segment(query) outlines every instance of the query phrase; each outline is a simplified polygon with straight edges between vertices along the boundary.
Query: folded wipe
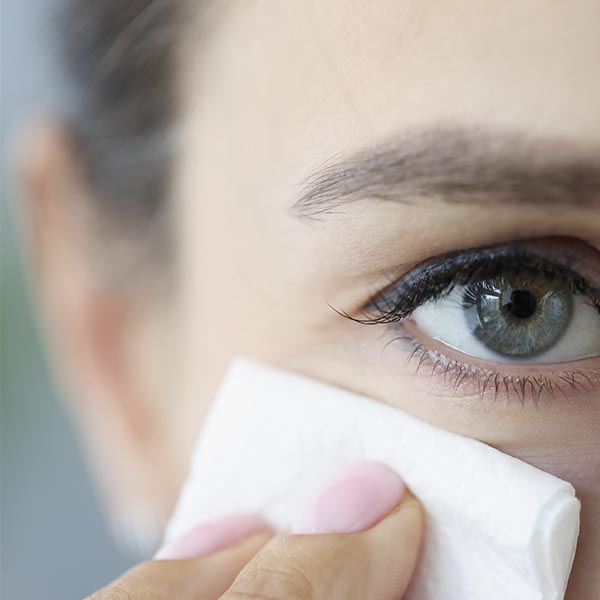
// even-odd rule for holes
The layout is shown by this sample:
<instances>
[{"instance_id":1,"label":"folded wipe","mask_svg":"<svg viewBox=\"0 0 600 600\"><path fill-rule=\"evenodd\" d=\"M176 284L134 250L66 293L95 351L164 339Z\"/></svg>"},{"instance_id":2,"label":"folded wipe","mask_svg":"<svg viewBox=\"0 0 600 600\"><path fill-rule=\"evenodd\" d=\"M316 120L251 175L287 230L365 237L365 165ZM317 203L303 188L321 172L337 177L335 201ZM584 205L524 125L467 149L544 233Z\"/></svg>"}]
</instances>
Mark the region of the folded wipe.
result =
<instances>
[{"instance_id":1,"label":"folded wipe","mask_svg":"<svg viewBox=\"0 0 600 600\"><path fill-rule=\"evenodd\" d=\"M231 512L260 512L277 528L287 528L303 504L327 481L350 462L359 459L380 460L395 470L423 504L426 516L426 533L420 561L406 598L410 600L562 600L574 556L579 526L579 503L570 484L477 441L435 427L397 409L302 376L240 360L234 363L218 394L193 455L191 471L167 531L168 540L178 536L200 522Z\"/></svg>"}]
</instances>

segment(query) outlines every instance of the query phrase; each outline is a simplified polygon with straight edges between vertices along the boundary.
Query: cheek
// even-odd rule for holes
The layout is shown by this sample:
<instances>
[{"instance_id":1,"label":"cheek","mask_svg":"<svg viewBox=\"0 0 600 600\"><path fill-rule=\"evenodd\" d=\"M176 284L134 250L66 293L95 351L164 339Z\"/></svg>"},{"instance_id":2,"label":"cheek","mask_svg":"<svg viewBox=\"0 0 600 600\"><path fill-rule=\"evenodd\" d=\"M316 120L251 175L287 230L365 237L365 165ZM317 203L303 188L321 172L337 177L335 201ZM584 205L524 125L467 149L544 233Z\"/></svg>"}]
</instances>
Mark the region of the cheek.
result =
<instances>
[{"instance_id":1,"label":"cheek","mask_svg":"<svg viewBox=\"0 0 600 600\"><path fill-rule=\"evenodd\" d=\"M550 443L533 445L524 440L514 443L510 443L495 445L499 450L522 460L540 469L572 483L580 497L597 498L599 503L598 509L600 509L600 441L596 434L596 439L592 439L591 432L579 426L565 425L565 434L563 439L555 438Z\"/></svg>"}]
</instances>

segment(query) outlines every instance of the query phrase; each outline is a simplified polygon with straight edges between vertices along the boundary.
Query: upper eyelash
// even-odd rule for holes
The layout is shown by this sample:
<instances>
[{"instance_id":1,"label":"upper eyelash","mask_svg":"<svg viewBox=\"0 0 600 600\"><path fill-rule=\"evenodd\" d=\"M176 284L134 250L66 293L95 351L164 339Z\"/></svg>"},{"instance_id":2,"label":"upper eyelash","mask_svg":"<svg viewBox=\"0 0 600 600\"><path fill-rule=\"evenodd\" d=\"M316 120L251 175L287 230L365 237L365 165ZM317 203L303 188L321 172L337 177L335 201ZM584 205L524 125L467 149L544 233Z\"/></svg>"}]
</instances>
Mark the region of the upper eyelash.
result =
<instances>
[{"instance_id":1,"label":"upper eyelash","mask_svg":"<svg viewBox=\"0 0 600 600\"><path fill-rule=\"evenodd\" d=\"M417 308L426 302L439 299L449 294L457 284L462 286L508 273L517 273L529 272L538 276L562 280L574 293L588 295L600 314L600 291L592 286L586 279L570 268L553 259L522 248L506 246L486 249L475 249L436 258L413 270L400 281L392 284L374 294L361 311L363 317L353 316L346 312L332 307L341 316L362 324L380 324L400 322L411 315Z\"/></svg>"}]
</instances>

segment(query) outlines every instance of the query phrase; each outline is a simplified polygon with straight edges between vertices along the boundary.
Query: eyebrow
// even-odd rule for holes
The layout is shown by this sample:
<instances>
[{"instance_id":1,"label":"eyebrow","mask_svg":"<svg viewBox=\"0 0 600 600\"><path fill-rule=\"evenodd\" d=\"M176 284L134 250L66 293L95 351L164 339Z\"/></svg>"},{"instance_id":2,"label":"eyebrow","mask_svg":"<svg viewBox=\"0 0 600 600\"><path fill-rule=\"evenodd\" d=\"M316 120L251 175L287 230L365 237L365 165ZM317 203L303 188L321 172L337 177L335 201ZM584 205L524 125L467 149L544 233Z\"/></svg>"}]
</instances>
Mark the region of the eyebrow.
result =
<instances>
[{"instance_id":1,"label":"eyebrow","mask_svg":"<svg viewBox=\"0 0 600 600\"><path fill-rule=\"evenodd\" d=\"M338 155L320 165L301 181L299 196L291 207L292 213L300 217L318 219L329 214L343 212L346 204L365 198L412 204L424 199L447 203L494 205L500 203L521 206L557 206L592 207L600 204L600 147L586 153L569 142L556 139L528 139L520 133L439 126L410 132L379 145L345 157Z\"/></svg>"}]
</instances>

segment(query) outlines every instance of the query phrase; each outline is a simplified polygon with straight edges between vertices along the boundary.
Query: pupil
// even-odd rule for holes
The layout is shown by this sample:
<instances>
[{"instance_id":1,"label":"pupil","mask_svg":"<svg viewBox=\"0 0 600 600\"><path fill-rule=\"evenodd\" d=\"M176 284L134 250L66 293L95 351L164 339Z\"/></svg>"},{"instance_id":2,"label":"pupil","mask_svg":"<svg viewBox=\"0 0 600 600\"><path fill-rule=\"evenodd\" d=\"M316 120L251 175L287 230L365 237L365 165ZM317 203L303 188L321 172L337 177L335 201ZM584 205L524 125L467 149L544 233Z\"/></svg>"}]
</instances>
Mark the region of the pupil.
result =
<instances>
[{"instance_id":1,"label":"pupil","mask_svg":"<svg viewBox=\"0 0 600 600\"><path fill-rule=\"evenodd\" d=\"M510 292L510 300L504 304L505 309L513 316L516 318L523 319L529 318L534 315L537 307L537 303L533 294L527 290L514 290Z\"/></svg>"}]
</instances>

